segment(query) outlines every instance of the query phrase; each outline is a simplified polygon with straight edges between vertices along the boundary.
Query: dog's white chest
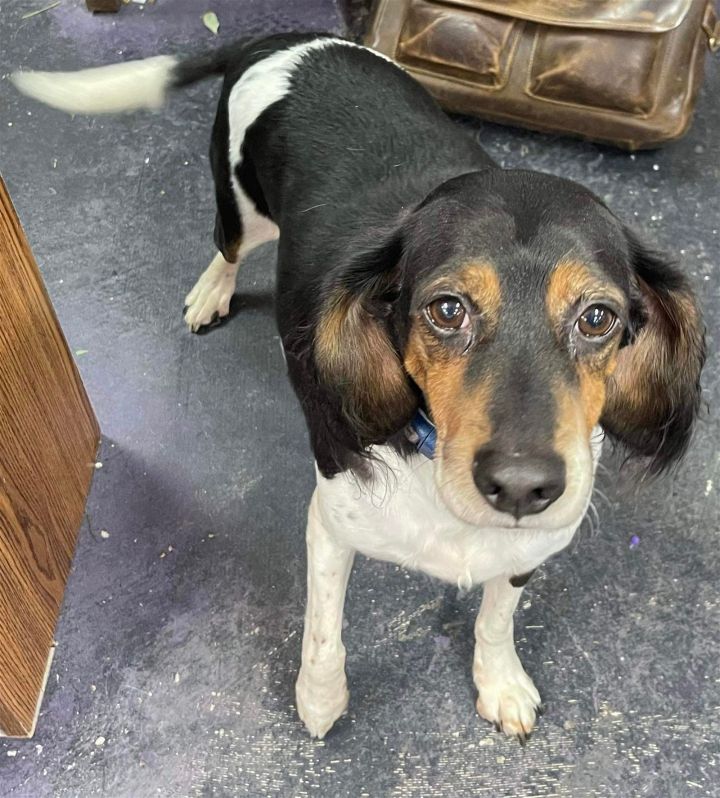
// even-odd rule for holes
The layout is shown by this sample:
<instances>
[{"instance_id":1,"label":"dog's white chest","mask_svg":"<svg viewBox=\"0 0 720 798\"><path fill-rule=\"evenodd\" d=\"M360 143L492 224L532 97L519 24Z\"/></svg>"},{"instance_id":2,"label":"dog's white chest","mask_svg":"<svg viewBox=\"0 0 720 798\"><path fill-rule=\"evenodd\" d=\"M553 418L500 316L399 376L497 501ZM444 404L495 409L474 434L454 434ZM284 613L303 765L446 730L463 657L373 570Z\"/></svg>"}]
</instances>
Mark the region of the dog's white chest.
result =
<instances>
[{"instance_id":1,"label":"dog's white chest","mask_svg":"<svg viewBox=\"0 0 720 798\"><path fill-rule=\"evenodd\" d=\"M460 520L445 507L435 488L432 462L419 454L404 461L389 447L376 447L374 451L381 462L376 468L377 478L373 484L364 484L352 475L341 474L329 480L318 474L318 487L314 500L322 522L337 540L341 540L368 557L394 562L408 568L420 570L438 578L467 587L503 574L518 575L528 572L568 544L578 524L559 530L494 528L480 528Z\"/></svg>"}]
</instances>

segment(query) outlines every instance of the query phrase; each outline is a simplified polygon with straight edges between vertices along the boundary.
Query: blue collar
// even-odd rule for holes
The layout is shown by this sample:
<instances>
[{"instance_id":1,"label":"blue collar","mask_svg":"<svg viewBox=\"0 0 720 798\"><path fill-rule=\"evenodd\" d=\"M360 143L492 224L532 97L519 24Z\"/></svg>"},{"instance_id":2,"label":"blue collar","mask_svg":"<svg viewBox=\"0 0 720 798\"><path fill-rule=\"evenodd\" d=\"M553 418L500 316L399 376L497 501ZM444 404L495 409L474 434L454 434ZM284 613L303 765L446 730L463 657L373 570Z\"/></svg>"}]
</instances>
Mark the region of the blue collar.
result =
<instances>
[{"instance_id":1,"label":"blue collar","mask_svg":"<svg viewBox=\"0 0 720 798\"><path fill-rule=\"evenodd\" d=\"M417 451L429 459L433 459L436 443L436 429L434 424L422 410L418 409L416 413L408 425L407 432L409 440L415 447Z\"/></svg>"}]
</instances>

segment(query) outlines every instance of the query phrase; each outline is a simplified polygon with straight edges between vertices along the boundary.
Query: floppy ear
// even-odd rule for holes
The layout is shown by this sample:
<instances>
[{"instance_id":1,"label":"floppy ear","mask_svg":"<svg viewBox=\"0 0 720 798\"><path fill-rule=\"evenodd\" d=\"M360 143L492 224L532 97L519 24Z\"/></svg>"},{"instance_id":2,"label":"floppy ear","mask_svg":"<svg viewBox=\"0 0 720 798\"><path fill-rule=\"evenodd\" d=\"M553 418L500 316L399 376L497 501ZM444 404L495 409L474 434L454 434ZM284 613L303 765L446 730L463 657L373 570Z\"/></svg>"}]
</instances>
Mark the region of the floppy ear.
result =
<instances>
[{"instance_id":1,"label":"floppy ear","mask_svg":"<svg viewBox=\"0 0 720 798\"><path fill-rule=\"evenodd\" d=\"M379 242L358 251L339 269L322 306L315 330L314 355L318 374L322 383L339 401L342 416L362 447L383 441L400 430L409 420L417 406L417 400L393 339L392 312L400 291L402 246L402 231L394 231Z\"/></svg>"},{"instance_id":2,"label":"floppy ear","mask_svg":"<svg viewBox=\"0 0 720 798\"><path fill-rule=\"evenodd\" d=\"M696 300L684 276L663 257L646 249L630 231L626 230L636 293L631 310L630 331L624 347L619 351L616 369L608 385L608 394L601 422L606 432L626 446L633 455L650 458L649 471L656 474L672 465L683 455L689 443L700 403L700 376L705 357L704 327Z\"/></svg>"}]
</instances>

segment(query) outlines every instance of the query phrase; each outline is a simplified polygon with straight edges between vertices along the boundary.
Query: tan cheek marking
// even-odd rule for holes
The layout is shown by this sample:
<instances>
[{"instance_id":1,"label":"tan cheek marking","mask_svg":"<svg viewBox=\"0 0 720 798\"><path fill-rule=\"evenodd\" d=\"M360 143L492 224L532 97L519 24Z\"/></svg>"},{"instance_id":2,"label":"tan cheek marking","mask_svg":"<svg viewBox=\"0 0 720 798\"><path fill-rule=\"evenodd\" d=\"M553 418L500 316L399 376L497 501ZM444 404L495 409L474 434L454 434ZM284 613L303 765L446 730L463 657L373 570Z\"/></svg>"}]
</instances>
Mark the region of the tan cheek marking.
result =
<instances>
[{"instance_id":1,"label":"tan cheek marking","mask_svg":"<svg viewBox=\"0 0 720 798\"><path fill-rule=\"evenodd\" d=\"M567 460L573 452L577 451L577 441L581 436L586 443L589 439L588 417L582 394L572 387L564 383L555 385L554 392L556 403L556 421L554 439L554 449L561 456Z\"/></svg>"},{"instance_id":2,"label":"tan cheek marking","mask_svg":"<svg viewBox=\"0 0 720 798\"><path fill-rule=\"evenodd\" d=\"M609 376L615 368L617 358L614 352L600 370L584 364L578 366L579 387L562 384L557 385L554 392L556 397L557 410L556 435L556 450L560 453L567 450L558 447L571 445L573 437L579 434L581 428L587 440L594 427L598 424L604 410L607 394L607 384Z\"/></svg>"},{"instance_id":3,"label":"tan cheek marking","mask_svg":"<svg viewBox=\"0 0 720 798\"><path fill-rule=\"evenodd\" d=\"M407 371L421 389L428 404L440 436L444 437L447 432L446 421L449 414L444 412L445 408L451 408L453 397L457 398L461 393L465 370L465 363L462 358L453 355L432 337L431 333L425 330L422 322L416 319L413 324L404 359L404 364Z\"/></svg>"},{"instance_id":4,"label":"tan cheek marking","mask_svg":"<svg viewBox=\"0 0 720 798\"><path fill-rule=\"evenodd\" d=\"M444 434L439 432L439 436L445 458L453 461L456 467L469 474L475 453L492 438L492 426L489 412L492 395L492 378L488 377L468 391L457 397L453 397L452 402L440 409L440 414L444 421Z\"/></svg>"},{"instance_id":5,"label":"tan cheek marking","mask_svg":"<svg viewBox=\"0 0 720 798\"><path fill-rule=\"evenodd\" d=\"M466 449L474 451L491 438L491 427L489 417L489 405L491 394L491 383L490 378L469 390L464 385L467 363L462 357L451 354L422 330L420 322L416 322L412 330L405 357L405 367L423 392L433 417L441 446L450 445L455 455Z\"/></svg>"},{"instance_id":6,"label":"tan cheek marking","mask_svg":"<svg viewBox=\"0 0 720 798\"><path fill-rule=\"evenodd\" d=\"M557 406L557 418L556 429L558 435L567 441L568 435L573 435L578 423L577 419L580 415L584 422L584 429L588 436L599 421L605 407L608 379L615 369L617 361L617 351L613 351L610 356L597 363L577 363L578 387L563 383L557 384L554 390ZM568 431L563 429L564 425L569 425Z\"/></svg>"},{"instance_id":7,"label":"tan cheek marking","mask_svg":"<svg viewBox=\"0 0 720 798\"><path fill-rule=\"evenodd\" d=\"M473 301L482 312L484 321L492 328L496 327L499 321L502 301L502 293L499 278L495 269L490 264L473 262L464 265L458 275L461 288Z\"/></svg>"},{"instance_id":8,"label":"tan cheek marking","mask_svg":"<svg viewBox=\"0 0 720 798\"><path fill-rule=\"evenodd\" d=\"M609 379L615 370L617 365L619 346L619 340L615 340L609 351L605 350L596 357L587 359L577 364L580 398L583 406L588 432L598 423L605 407Z\"/></svg>"},{"instance_id":9,"label":"tan cheek marking","mask_svg":"<svg viewBox=\"0 0 720 798\"><path fill-rule=\"evenodd\" d=\"M582 367L579 369L580 387L580 399L582 406L586 430L588 435L600 419L606 398L606 376L602 373L598 373L586 368Z\"/></svg>"}]
</instances>

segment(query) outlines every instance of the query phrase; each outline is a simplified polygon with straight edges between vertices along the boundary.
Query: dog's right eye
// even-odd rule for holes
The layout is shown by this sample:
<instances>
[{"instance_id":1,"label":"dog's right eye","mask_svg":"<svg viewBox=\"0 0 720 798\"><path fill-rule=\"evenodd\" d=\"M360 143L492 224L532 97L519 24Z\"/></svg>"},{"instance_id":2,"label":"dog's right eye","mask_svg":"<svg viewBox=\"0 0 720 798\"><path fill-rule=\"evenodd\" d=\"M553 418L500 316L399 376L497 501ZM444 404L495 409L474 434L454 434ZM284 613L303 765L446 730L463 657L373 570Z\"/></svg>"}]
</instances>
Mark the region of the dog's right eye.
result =
<instances>
[{"instance_id":1,"label":"dog's right eye","mask_svg":"<svg viewBox=\"0 0 720 798\"><path fill-rule=\"evenodd\" d=\"M426 313L432 324L441 329L446 330L458 330L466 326L468 322L467 314L463 303L455 297L449 296L444 296L435 300L428 305L426 309Z\"/></svg>"}]
</instances>

